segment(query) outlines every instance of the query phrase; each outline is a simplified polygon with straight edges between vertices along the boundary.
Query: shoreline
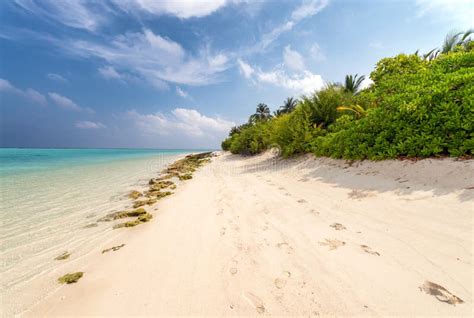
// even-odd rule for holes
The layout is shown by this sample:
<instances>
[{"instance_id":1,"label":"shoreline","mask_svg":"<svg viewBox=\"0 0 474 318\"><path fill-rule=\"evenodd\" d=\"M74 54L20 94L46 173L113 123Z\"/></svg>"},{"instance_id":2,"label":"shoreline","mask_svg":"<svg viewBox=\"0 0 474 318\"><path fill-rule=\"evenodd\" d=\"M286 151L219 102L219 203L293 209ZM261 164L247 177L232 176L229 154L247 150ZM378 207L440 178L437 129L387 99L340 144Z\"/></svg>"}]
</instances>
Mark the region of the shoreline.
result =
<instances>
[{"instance_id":1,"label":"shoreline","mask_svg":"<svg viewBox=\"0 0 474 318\"><path fill-rule=\"evenodd\" d=\"M411 161L357 162L352 164L339 160L306 156L284 161L266 153L255 157L245 157L221 154L195 173L195 177L179 186L175 194L164 199L154 206L153 220L136 228L116 230L124 232L109 241L108 247L126 245L118 250L102 253L97 249L84 267L84 276L77 283L61 287L23 315L27 316L48 315L265 315L469 315L472 309L472 247L473 223L469 209L474 199L472 187L474 160L457 161L451 159ZM429 294L437 290L441 295Z\"/></svg>"},{"instance_id":2,"label":"shoreline","mask_svg":"<svg viewBox=\"0 0 474 318\"><path fill-rule=\"evenodd\" d=\"M2 275L2 314L7 316L14 315L21 315L56 291L61 286L56 282L59 277L69 272L76 272L90 257L91 253L97 252L98 246L106 245L120 235L119 230L112 230L112 224L108 225L104 222L96 222L99 218L112 211L124 210L134 202L127 197L131 189L147 190L150 174L159 175L163 169L193 152L190 152L168 156L160 154L152 157L136 158L127 158L108 164L106 168L111 170L103 175L108 177L118 175L108 182L120 181L106 194L101 192L101 187L95 183L99 177L88 183L98 187L93 189L101 199L102 203L89 210L91 202L78 206L73 205L68 201L64 203L69 210L78 209L76 215L67 215L64 222L68 222L68 228L72 229L71 236L59 241L54 241L54 245L41 249L29 259L24 260L35 265L34 269L21 272L17 266L4 267L6 272ZM34 175L34 181L43 179L48 175L51 183L62 182L58 178L51 179L51 175L56 176L64 172L62 167L51 172L39 171ZM84 173L103 168L105 163L97 162L93 164L83 164L72 167ZM35 223L36 232L51 227L62 227L61 223L51 223L61 219L56 218L50 220L44 218L41 225ZM58 193L76 193L66 186L64 190ZM58 199L48 205L56 207L62 199ZM60 250L56 249L58 244L65 246ZM69 254L63 258L58 256L65 253ZM8 261L7 254L3 254L4 260ZM27 177L19 174L18 178L24 179ZM142 168L133 169L138 163ZM90 235L85 242L83 235ZM121 167L125 169L127 173L121 173ZM146 177L146 187L143 177L145 171ZM102 175L102 171L97 171L97 176ZM58 235L54 234L49 235L54 239ZM27 244L37 244L32 241ZM15 276L9 276L8 272ZM69 170L67 174L73 173Z\"/></svg>"}]
</instances>

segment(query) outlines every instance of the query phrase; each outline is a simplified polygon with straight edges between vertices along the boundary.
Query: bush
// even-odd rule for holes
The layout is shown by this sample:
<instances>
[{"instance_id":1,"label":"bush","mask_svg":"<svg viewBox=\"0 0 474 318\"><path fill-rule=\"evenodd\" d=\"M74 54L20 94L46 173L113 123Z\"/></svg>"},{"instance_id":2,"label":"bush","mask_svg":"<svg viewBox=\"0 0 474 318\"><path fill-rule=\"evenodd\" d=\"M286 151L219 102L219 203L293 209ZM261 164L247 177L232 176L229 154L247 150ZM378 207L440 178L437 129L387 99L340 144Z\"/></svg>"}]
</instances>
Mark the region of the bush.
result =
<instances>
[{"instance_id":1,"label":"bush","mask_svg":"<svg viewBox=\"0 0 474 318\"><path fill-rule=\"evenodd\" d=\"M237 154L252 155L257 154L269 148L270 142L268 127L268 123L264 122L259 122L254 125L250 125L245 127L238 133L233 135L231 138L229 149L232 153Z\"/></svg>"},{"instance_id":2,"label":"bush","mask_svg":"<svg viewBox=\"0 0 474 318\"><path fill-rule=\"evenodd\" d=\"M391 59L383 59L372 74L375 83L371 89L376 107L368 111L365 117L357 121L350 121L329 132L326 136L318 138L312 143L313 151L316 155L350 159L377 159L394 158L399 156L420 157L446 155L457 156L473 154L474 92L474 51L444 54L428 63L415 56L400 55Z\"/></svg>"},{"instance_id":3,"label":"bush","mask_svg":"<svg viewBox=\"0 0 474 318\"><path fill-rule=\"evenodd\" d=\"M222 149L241 154L255 154L265 150L272 146L278 146L285 157L299 153L312 152L319 156L350 159L369 159L376 160L400 157L458 156L472 156L474 151L474 45L472 41L456 47L450 52L440 54L429 60L424 59L416 55L401 54L397 56L380 60L371 74L373 86L358 93L346 92L343 87L336 85L329 85L325 88L308 96L304 96L293 111L288 114L275 113L277 117L272 118L266 105L264 120L255 120L233 129L229 137L222 144ZM257 108L257 114L264 113ZM261 118L254 114L254 118Z\"/></svg>"}]
</instances>

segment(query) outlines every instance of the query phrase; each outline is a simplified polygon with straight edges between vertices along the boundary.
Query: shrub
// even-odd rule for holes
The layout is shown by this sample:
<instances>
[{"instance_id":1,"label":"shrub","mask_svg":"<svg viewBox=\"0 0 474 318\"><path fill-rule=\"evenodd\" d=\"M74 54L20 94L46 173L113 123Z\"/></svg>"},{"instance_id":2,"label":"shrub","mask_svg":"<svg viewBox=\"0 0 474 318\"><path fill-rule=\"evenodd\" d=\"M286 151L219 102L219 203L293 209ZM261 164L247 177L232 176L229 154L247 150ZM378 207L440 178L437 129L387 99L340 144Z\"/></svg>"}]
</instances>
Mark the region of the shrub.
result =
<instances>
[{"instance_id":1,"label":"shrub","mask_svg":"<svg viewBox=\"0 0 474 318\"><path fill-rule=\"evenodd\" d=\"M474 95L474 52L447 53L427 63L416 56L409 57L402 55L381 61L373 73L375 83L371 89L377 107L370 109L365 117L357 121L350 121L331 129L328 135L316 139L312 144L314 153L323 156L352 159L383 159L401 156L420 157L447 155L455 156L472 155L473 151Z\"/></svg>"}]
</instances>

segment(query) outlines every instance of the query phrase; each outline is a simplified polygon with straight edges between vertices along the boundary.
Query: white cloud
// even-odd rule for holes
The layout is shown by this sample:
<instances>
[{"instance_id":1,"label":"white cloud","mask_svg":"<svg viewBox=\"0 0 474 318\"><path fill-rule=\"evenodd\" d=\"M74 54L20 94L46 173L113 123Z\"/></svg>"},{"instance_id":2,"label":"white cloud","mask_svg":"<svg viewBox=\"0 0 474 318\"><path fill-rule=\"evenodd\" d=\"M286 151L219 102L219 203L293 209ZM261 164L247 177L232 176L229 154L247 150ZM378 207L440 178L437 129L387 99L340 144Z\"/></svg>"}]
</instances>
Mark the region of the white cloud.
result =
<instances>
[{"instance_id":1,"label":"white cloud","mask_svg":"<svg viewBox=\"0 0 474 318\"><path fill-rule=\"evenodd\" d=\"M67 82L68 80L59 74L52 73L48 73L47 76L47 78L54 81L63 82Z\"/></svg>"},{"instance_id":2,"label":"white cloud","mask_svg":"<svg viewBox=\"0 0 474 318\"><path fill-rule=\"evenodd\" d=\"M290 90L296 93L302 93L306 94L311 93L316 90L320 90L325 86L325 82L320 75L304 70L298 73L290 75L279 69L275 69L271 71L265 72L258 68L253 67L243 61L239 60L241 72L246 78L250 78L255 83L259 83L270 84ZM251 70L251 72L244 73L243 69ZM254 75L251 78L250 75Z\"/></svg>"},{"instance_id":3,"label":"white cloud","mask_svg":"<svg viewBox=\"0 0 474 318\"><path fill-rule=\"evenodd\" d=\"M365 77L364 81L361 83L360 88L361 90L364 89L368 88L374 83L369 77Z\"/></svg>"},{"instance_id":4,"label":"white cloud","mask_svg":"<svg viewBox=\"0 0 474 318\"><path fill-rule=\"evenodd\" d=\"M309 52L312 58L316 61L321 62L326 60L326 57L319 45L318 43L314 43L310 48Z\"/></svg>"},{"instance_id":5,"label":"white cloud","mask_svg":"<svg viewBox=\"0 0 474 318\"><path fill-rule=\"evenodd\" d=\"M292 19L295 21L299 21L303 19L314 15L318 13L328 5L329 1L330 0L311 0L309 1L305 1L298 7L292 12Z\"/></svg>"},{"instance_id":6,"label":"white cloud","mask_svg":"<svg viewBox=\"0 0 474 318\"><path fill-rule=\"evenodd\" d=\"M289 45L284 48L283 55L283 59L286 66L290 69L294 71L302 71L305 69L305 65L303 57L296 51L292 50L290 46L291 45Z\"/></svg>"},{"instance_id":7,"label":"white cloud","mask_svg":"<svg viewBox=\"0 0 474 318\"><path fill-rule=\"evenodd\" d=\"M44 106L45 105L47 104L47 101L44 95L43 95L37 91L30 88L26 89L27 90L22 90L14 86L7 80L0 78L0 92L13 94L19 96L28 100L34 103L36 103Z\"/></svg>"},{"instance_id":8,"label":"white cloud","mask_svg":"<svg viewBox=\"0 0 474 318\"><path fill-rule=\"evenodd\" d=\"M75 123L75 127L81 129L99 129L106 128L106 126L100 122L84 121L78 121Z\"/></svg>"},{"instance_id":9,"label":"white cloud","mask_svg":"<svg viewBox=\"0 0 474 318\"><path fill-rule=\"evenodd\" d=\"M15 3L21 8L42 18L55 21L67 26L74 28L84 29L90 31L95 31L98 27L98 26L106 21L104 17L104 10L107 10L105 4L100 2L89 2L77 0L62 1L52 0L15 0Z\"/></svg>"},{"instance_id":10,"label":"white cloud","mask_svg":"<svg viewBox=\"0 0 474 318\"><path fill-rule=\"evenodd\" d=\"M125 69L142 79L159 88L167 87L166 82L191 85L203 85L218 82L220 74L229 67L228 58L224 53L212 54L207 47L200 50L197 56L192 56L185 51L180 44L154 33L150 30L145 29L141 33L127 33L117 36L107 43L102 44L80 40L62 45L62 48L72 54L84 57L97 57L106 61L109 66L119 69Z\"/></svg>"},{"instance_id":11,"label":"white cloud","mask_svg":"<svg viewBox=\"0 0 474 318\"><path fill-rule=\"evenodd\" d=\"M51 92L47 94L56 105L65 109L67 109L76 111L80 111L83 109L75 103L70 99L59 94L54 92Z\"/></svg>"},{"instance_id":12,"label":"white cloud","mask_svg":"<svg viewBox=\"0 0 474 318\"><path fill-rule=\"evenodd\" d=\"M137 0L133 1L129 0L116 0L115 3L123 9L127 11L134 10L140 10L157 15L172 15L184 19L194 17L203 17L211 14L223 7L231 1L221 0L208 0L204 1L200 0L188 0L184 1L168 0L162 0L158 1L154 0Z\"/></svg>"},{"instance_id":13,"label":"white cloud","mask_svg":"<svg viewBox=\"0 0 474 318\"><path fill-rule=\"evenodd\" d=\"M255 71L251 66L240 59L238 59L239 69L241 74L244 75L245 78L250 78L253 74Z\"/></svg>"},{"instance_id":14,"label":"white cloud","mask_svg":"<svg viewBox=\"0 0 474 318\"><path fill-rule=\"evenodd\" d=\"M416 6L418 10L418 18L424 18L429 17L433 19L433 21L438 21L448 23L454 27L469 28L473 26L474 6L472 0L416 0Z\"/></svg>"},{"instance_id":15,"label":"white cloud","mask_svg":"<svg viewBox=\"0 0 474 318\"><path fill-rule=\"evenodd\" d=\"M177 95L183 98L192 100L192 98L189 94L189 93L185 91L178 86L176 86L176 91Z\"/></svg>"},{"instance_id":16,"label":"white cloud","mask_svg":"<svg viewBox=\"0 0 474 318\"><path fill-rule=\"evenodd\" d=\"M159 113L151 114L141 114L134 110L130 111L126 114L127 118L132 120L139 129L144 133L150 135L166 136L169 135L177 136L181 135L189 137L202 137L214 139L218 139L224 137L231 127L235 126L235 123L218 117L209 117L204 115L193 109L177 108L168 114Z\"/></svg>"},{"instance_id":17,"label":"white cloud","mask_svg":"<svg viewBox=\"0 0 474 318\"><path fill-rule=\"evenodd\" d=\"M111 66L106 66L98 69L100 75L105 78L108 79L120 79L123 77Z\"/></svg>"},{"instance_id":18,"label":"white cloud","mask_svg":"<svg viewBox=\"0 0 474 318\"><path fill-rule=\"evenodd\" d=\"M305 1L292 12L290 19L272 29L270 32L263 34L260 43L252 49L258 51L263 51L272 43L279 38L281 34L285 33L291 30L301 21L314 15L315 15L325 8L329 4L329 0L308 0L310 1Z\"/></svg>"}]
</instances>

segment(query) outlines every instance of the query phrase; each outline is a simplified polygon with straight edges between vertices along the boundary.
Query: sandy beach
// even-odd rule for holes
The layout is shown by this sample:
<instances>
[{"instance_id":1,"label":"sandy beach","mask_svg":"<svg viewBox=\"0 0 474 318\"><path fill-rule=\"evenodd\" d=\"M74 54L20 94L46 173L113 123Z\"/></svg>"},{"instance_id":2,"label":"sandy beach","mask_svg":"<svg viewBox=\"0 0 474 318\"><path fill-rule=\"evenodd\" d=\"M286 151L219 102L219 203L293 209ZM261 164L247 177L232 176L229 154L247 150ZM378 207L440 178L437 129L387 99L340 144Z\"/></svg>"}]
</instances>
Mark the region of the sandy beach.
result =
<instances>
[{"instance_id":1,"label":"sandy beach","mask_svg":"<svg viewBox=\"0 0 474 318\"><path fill-rule=\"evenodd\" d=\"M27 312L23 316L133 316L178 315L254 316L258 315L333 316L471 316L473 312L473 240L474 160L430 159L416 161L350 162L315 158L309 155L285 161L268 152L255 157L244 157L222 153L196 172L192 178L179 185L174 194L160 201L148 210L153 214L153 221L133 228L118 229L122 232L70 268L85 273L78 283L62 286ZM120 250L102 253L103 248L125 244Z\"/></svg>"}]
</instances>

